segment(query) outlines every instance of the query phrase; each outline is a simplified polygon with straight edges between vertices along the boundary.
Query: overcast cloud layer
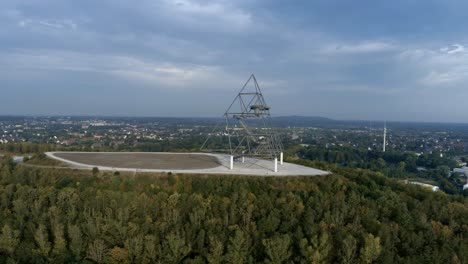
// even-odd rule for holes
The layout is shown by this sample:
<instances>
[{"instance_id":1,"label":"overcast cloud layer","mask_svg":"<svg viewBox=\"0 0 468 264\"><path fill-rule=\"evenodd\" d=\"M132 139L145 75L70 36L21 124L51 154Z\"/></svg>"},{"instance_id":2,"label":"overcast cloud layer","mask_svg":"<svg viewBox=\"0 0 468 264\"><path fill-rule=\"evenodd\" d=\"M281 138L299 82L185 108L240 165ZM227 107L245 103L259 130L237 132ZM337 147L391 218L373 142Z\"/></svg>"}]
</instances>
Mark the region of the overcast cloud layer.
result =
<instances>
[{"instance_id":1,"label":"overcast cloud layer","mask_svg":"<svg viewBox=\"0 0 468 264\"><path fill-rule=\"evenodd\" d=\"M468 122L468 58L467 17L468 2L444 0L348 1L319 0L315 1L219 0L150 0L134 1L112 0L94 1L43 0L39 1L14 0L0 2L0 114L56 115L195 116L220 116L251 73L255 73L274 115L316 115L342 119Z\"/></svg>"}]
</instances>

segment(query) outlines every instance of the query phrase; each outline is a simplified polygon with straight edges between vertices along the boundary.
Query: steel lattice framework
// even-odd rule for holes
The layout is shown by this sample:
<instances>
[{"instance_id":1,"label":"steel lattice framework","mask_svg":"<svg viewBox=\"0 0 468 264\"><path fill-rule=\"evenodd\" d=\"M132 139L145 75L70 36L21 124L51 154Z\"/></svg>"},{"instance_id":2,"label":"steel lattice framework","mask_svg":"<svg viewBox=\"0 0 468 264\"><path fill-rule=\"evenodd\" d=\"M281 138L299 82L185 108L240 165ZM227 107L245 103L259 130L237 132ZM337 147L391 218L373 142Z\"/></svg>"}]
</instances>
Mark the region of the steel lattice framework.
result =
<instances>
[{"instance_id":1,"label":"steel lattice framework","mask_svg":"<svg viewBox=\"0 0 468 264\"><path fill-rule=\"evenodd\" d=\"M227 136L229 144L229 149L225 150L207 150L214 152L228 152L236 158L243 157L259 157L271 159L278 158L282 150L282 145L278 135L272 126L270 108L265 101L259 85L254 75L252 74L242 88L224 114L223 119L214 129L204 142L201 149L206 151L205 147L210 138L215 135ZM224 128L220 127L222 124Z\"/></svg>"}]
</instances>

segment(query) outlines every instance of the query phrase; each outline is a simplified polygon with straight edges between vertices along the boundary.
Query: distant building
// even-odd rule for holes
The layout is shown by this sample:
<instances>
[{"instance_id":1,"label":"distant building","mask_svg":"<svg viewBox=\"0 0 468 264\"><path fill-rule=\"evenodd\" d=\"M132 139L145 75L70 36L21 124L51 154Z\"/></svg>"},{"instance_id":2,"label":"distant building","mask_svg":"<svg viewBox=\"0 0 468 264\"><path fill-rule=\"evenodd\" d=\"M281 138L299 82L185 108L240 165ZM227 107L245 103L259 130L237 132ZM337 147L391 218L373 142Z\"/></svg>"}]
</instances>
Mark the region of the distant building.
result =
<instances>
[{"instance_id":1,"label":"distant building","mask_svg":"<svg viewBox=\"0 0 468 264\"><path fill-rule=\"evenodd\" d=\"M417 167L417 171L419 172L426 171L428 170L424 167Z\"/></svg>"},{"instance_id":2,"label":"distant building","mask_svg":"<svg viewBox=\"0 0 468 264\"><path fill-rule=\"evenodd\" d=\"M465 176L468 176L468 167L464 166L460 168L454 168L453 171L454 173L458 173Z\"/></svg>"},{"instance_id":3,"label":"distant building","mask_svg":"<svg viewBox=\"0 0 468 264\"><path fill-rule=\"evenodd\" d=\"M65 140L61 143L64 145L67 145L68 146L76 143L77 141L78 140L74 138L70 138L72 139Z\"/></svg>"},{"instance_id":4,"label":"distant building","mask_svg":"<svg viewBox=\"0 0 468 264\"><path fill-rule=\"evenodd\" d=\"M424 183L418 182L409 182L409 184L417 185L421 186L425 188L431 189L432 191L437 192L439 191L439 187L437 186L432 185Z\"/></svg>"},{"instance_id":5,"label":"distant building","mask_svg":"<svg viewBox=\"0 0 468 264\"><path fill-rule=\"evenodd\" d=\"M295 133L294 133L291 135L291 139L294 140L295 140L299 139L299 136Z\"/></svg>"},{"instance_id":6,"label":"distant building","mask_svg":"<svg viewBox=\"0 0 468 264\"><path fill-rule=\"evenodd\" d=\"M464 185L463 186L463 190L468 189L468 183Z\"/></svg>"}]
</instances>

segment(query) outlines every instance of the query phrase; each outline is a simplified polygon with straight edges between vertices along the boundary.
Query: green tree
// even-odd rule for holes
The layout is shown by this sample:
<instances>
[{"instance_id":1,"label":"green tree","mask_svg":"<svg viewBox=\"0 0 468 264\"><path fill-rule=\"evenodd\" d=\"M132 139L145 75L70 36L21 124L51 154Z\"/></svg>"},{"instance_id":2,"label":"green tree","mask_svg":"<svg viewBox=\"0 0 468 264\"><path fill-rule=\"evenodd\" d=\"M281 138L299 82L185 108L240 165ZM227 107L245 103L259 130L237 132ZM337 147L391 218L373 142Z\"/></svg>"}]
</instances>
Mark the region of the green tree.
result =
<instances>
[{"instance_id":1,"label":"green tree","mask_svg":"<svg viewBox=\"0 0 468 264\"><path fill-rule=\"evenodd\" d=\"M402 161L398 163L397 168L398 177L403 177L405 172L406 164L404 161Z\"/></svg>"},{"instance_id":2,"label":"green tree","mask_svg":"<svg viewBox=\"0 0 468 264\"><path fill-rule=\"evenodd\" d=\"M121 248L117 246L115 246L115 247L110 250L109 250L108 254L110 259L109 262L112 263L119 264L123 264L130 263L128 252L125 248Z\"/></svg>"},{"instance_id":3,"label":"green tree","mask_svg":"<svg viewBox=\"0 0 468 264\"><path fill-rule=\"evenodd\" d=\"M158 248L157 248L159 244L157 243L156 238L154 235L146 235L144 239L144 246L143 259L143 263L155 263L158 256Z\"/></svg>"},{"instance_id":4,"label":"green tree","mask_svg":"<svg viewBox=\"0 0 468 264\"><path fill-rule=\"evenodd\" d=\"M1 233L0 234L0 252L3 252L11 256L14 252L20 241L19 238L19 231L15 230L14 230L7 224L5 224L2 229Z\"/></svg>"},{"instance_id":5,"label":"green tree","mask_svg":"<svg viewBox=\"0 0 468 264\"><path fill-rule=\"evenodd\" d=\"M224 248L222 242L215 238L211 238L209 243L210 245L210 251L208 255L207 254L207 259L208 263L213 264L217 264L222 263L223 257L223 252Z\"/></svg>"},{"instance_id":6,"label":"green tree","mask_svg":"<svg viewBox=\"0 0 468 264\"><path fill-rule=\"evenodd\" d=\"M290 246L291 240L288 235L282 235L280 236L276 236L272 238L261 240L265 248L265 251L268 257L265 263L270 263L279 264L284 262L288 260L291 255Z\"/></svg>"},{"instance_id":7,"label":"green tree","mask_svg":"<svg viewBox=\"0 0 468 264\"><path fill-rule=\"evenodd\" d=\"M107 253L107 248L103 240L99 239L95 239L91 244L90 242L87 253L87 258L97 263L103 263L105 258L105 256Z\"/></svg>"},{"instance_id":8,"label":"green tree","mask_svg":"<svg viewBox=\"0 0 468 264\"><path fill-rule=\"evenodd\" d=\"M38 228L37 228L35 233L34 236L37 246L36 252L41 256L47 259L49 256L51 249L51 244L49 240L46 227L42 224L39 224Z\"/></svg>"},{"instance_id":9,"label":"green tree","mask_svg":"<svg viewBox=\"0 0 468 264\"><path fill-rule=\"evenodd\" d=\"M380 254L381 250L380 239L379 237L374 237L374 235L372 234L368 234L364 236L364 245L361 249L360 253L361 261L366 264L371 263L375 260L377 259Z\"/></svg>"},{"instance_id":10,"label":"green tree","mask_svg":"<svg viewBox=\"0 0 468 264\"><path fill-rule=\"evenodd\" d=\"M172 233L167 236L165 246L163 250L165 257L165 262L168 263L178 263L185 257L190 253L191 249L190 245L187 245L184 239L178 235L174 233Z\"/></svg>"},{"instance_id":11,"label":"green tree","mask_svg":"<svg viewBox=\"0 0 468 264\"><path fill-rule=\"evenodd\" d=\"M68 228L69 244L69 248L73 255L76 261L80 260L82 259L83 249L83 241L82 234L79 227L76 225L69 225Z\"/></svg>"},{"instance_id":12,"label":"green tree","mask_svg":"<svg viewBox=\"0 0 468 264\"><path fill-rule=\"evenodd\" d=\"M66 248L67 244L64 236L63 225L59 224L56 224L53 228L54 246L53 244L52 254L59 259L64 257L66 252Z\"/></svg>"},{"instance_id":13,"label":"green tree","mask_svg":"<svg viewBox=\"0 0 468 264\"><path fill-rule=\"evenodd\" d=\"M229 240L229 244L227 248L226 259L227 263L238 264L247 262L248 256L250 255L249 250L250 245L248 236L238 227L236 227L234 234Z\"/></svg>"},{"instance_id":14,"label":"green tree","mask_svg":"<svg viewBox=\"0 0 468 264\"><path fill-rule=\"evenodd\" d=\"M310 242L305 238L301 240L299 244L301 253L304 258L305 258L307 263L327 263L328 255L331 250L332 246L330 242L330 238L327 232L323 232L320 236L315 236L311 238Z\"/></svg>"},{"instance_id":15,"label":"green tree","mask_svg":"<svg viewBox=\"0 0 468 264\"><path fill-rule=\"evenodd\" d=\"M340 250L340 254L342 262L345 264L353 263L355 258L357 246L357 243L353 236L349 235L343 240L343 242Z\"/></svg>"},{"instance_id":16,"label":"green tree","mask_svg":"<svg viewBox=\"0 0 468 264\"><path fill-rule=\"evenodd\" d=\"M128 251L128 255L131 263L141 263L144 248L143 241L143 237L141 236L135 236L137 237L130 238L125 241L124 246L125 244L125 249Z\"/></svg>"}]
</instances>

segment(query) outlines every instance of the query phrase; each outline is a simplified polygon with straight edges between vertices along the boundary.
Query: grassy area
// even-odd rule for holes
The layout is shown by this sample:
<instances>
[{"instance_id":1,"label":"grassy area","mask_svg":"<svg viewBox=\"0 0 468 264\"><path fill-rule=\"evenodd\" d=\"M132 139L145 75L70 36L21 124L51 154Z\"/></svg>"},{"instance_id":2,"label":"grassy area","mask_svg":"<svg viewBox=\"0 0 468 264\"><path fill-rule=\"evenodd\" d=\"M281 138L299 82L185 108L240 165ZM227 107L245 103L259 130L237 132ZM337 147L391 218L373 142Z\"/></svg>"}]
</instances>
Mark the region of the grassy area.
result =
<instances>
[{"instance_id":1,"label":"grassy area","mask_svg":"<svg viewBox=\"0 0 468 264\"><path fill-rule=\"evenodd\" d=\"M65 163L54 159L52 159L43 154L39 154L33 156L29 159L25 161L25 164L33 165L46 166L55 166L68 167L68 164Z\"/></svg>"}]
</instances>

